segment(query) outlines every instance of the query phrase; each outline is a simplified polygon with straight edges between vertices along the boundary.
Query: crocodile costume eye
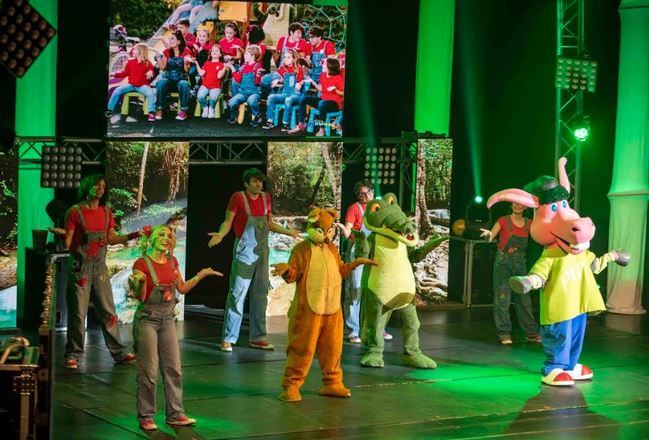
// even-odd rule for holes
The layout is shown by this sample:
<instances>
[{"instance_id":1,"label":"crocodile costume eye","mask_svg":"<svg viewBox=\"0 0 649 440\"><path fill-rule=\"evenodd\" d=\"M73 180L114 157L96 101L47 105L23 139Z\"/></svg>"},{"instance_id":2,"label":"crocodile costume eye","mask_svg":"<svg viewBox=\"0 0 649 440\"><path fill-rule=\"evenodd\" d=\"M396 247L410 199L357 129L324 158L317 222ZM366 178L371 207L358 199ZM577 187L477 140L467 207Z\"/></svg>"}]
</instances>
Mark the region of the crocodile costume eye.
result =
<instances>
[{"instance_id":1,"label":"crocodile costume eye","mask_svg":"<svg viewBox=\"0 0 649 440\"><path fill-rule=\"evenodd\" d=\"M385 200L391 205L393 205L397 203L396 197L392 196L393 195L388 195Z\"/></svg>"},{"instance_id":2,"label":"crocodile costume eye","mask_svg":"<svg viewBox=\"0 0 649 440\"><path fill-rule=\"evenodd\" d=\"M372 213L374 213L381 209L381 205L380 207L379 203L374 203L369 207L369 211Z\"/></svg>"}]
</instances>

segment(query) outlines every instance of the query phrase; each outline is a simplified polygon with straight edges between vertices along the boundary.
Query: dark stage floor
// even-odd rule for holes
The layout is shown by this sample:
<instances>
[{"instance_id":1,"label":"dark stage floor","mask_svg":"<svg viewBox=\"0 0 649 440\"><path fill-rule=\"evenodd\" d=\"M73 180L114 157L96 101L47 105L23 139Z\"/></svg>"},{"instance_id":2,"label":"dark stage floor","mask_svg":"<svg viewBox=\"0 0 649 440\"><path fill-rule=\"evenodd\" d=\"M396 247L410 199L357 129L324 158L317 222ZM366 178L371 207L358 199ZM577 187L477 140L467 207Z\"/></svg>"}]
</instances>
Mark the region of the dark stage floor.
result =
<instances>
[{"instance_id":1,"label":"dark stage floor","mask_svg":"<svg viewBox=\"0 0 649 440\"><path fill-rule=\"evenodd\" d=\"M421 346L440 366L435 370L422 371L404 367L400 354L402 343L400 330L390 327L396 338L386 346L386 368L366 369L358 365L363 348L345 343L343 358L346 385L352 389L351 399L324 398L316 395L321 383L316 361L303 390L303 401L294 405L277 400L284 363L285 333L275 333L269 337L277 347L273 353L236 346L233 354L217 351L221 324L204 318L192 317L179 324L184 380L184 403L186 412L199 420L195 427L174 430L164 425L164 405L160 388L157 422L161 430L151 435L139 431L135 416L135 366L113 366L98 330L89 331L86 356L78 372L61 369L62 355L58 354L54 400L54 432L57 439L73 439L187 438L205 439L261 437L275 439L366 438L406 439L413 438L476 438L480 437L626 439L649 438L649 320L642 316L607 315L590 321L582 361L594 369L596 379L565 389L541 386L538 370L544 357L539 344L520 342L521 334L511 347L497 344L489 309L431 311L422 313ZM281 319L271 321L268 327L280 332L285 324ZM123 335L130 341L130 327L123 326ZM57 346L62 348L63 334L58 334Z\"/></svg>"}]
</instances>

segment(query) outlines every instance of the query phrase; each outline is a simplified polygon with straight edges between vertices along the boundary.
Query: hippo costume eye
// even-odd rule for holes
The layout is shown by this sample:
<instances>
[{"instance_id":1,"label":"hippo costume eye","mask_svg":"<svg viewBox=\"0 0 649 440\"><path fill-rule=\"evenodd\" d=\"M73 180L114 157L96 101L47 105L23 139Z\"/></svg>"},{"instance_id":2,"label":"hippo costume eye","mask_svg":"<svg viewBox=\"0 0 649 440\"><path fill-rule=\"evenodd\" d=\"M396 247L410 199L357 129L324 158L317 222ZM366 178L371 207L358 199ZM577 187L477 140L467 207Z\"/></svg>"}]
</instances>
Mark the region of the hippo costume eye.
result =
<instances>
[{"instance_id":1,"label":"hippo costume eye","mask_svg":"<svg viewBox=\"0 0 649 440\"><path fill-rule=\"evenodd\" d=\"M565 200L561 202L562 209L563 208L567 208L568 206L567 200L566 202Z\"/></svg>"},{"instance_id":2,"label":"hippo costume eye","mask_svg":"<svg viewBox=\"0 0 649 440\"><path fill-rule=\"evenodd\" d=\"M557 203L552 203L550 207L553 213L556 213L558 211L558 207Z\"/></svg>"}]
</instances>

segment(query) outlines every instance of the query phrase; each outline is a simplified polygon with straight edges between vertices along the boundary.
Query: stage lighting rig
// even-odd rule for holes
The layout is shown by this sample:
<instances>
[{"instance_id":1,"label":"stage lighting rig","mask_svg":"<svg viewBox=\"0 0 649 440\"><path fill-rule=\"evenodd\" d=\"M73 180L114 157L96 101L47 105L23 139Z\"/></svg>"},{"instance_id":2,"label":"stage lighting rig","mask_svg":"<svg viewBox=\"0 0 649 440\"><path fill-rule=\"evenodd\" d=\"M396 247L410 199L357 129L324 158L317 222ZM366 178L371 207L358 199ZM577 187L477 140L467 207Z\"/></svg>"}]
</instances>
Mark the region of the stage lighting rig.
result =
<instances>
[{"instance_id":1,"label":"stage lighting rig","mask_svg":"<svg viewBox=\"0 0 649 440\"><path fill-rule=\"evenodd\" d=\"M555 87L573 91L586 91L594 93L596 88L596 82L598 63L591 60L583 59L557 58L557 67L555 81Z\"/></svg>"},{"instance_id":2,"label":"stage lighting rig","mask_svg":"<svg viewBox=\"0 0 649 440\"><path fill-rule=\"evenodd\" d=\"M44 146L42 151L41 162L41 187L50 188L78 188L80 184L83 157L81 147L65 146Z\"/></svg>"},{"instance_id":3,"label":"stage lighting rig","mask_svg":"<svg viewBox=\"0 0 649 440\"><path fill-rule=\"evenodd\" d=\"M580 142L585 142L589 136L590 132L590 121L588 115L583 115L576 119L576 120L572 125L573 134L576 140Z\"/></svg>"},{"instance_id":4,"label":"stage lighting rig","mask_svg":"<svg viewBox=\"0 0 649 440\"><path fill-rule=\"evenodd\" d=\"M21 78L35 61L56 34L54 27L26 0L6 0L0 12L0 62L16 77Z\"/></svg>"},{"instance_id":5,"label":"stage lighting rig","mask_svg":"<svg viewBox=\"0 0 649 440\"><path fill-rule=\"evenodd\" d=\"M379 146L381 147L371 146L366 149L365 173L364 174L365 178L369 178L377 184L392 185L396 184L397 172L397 168L398 146Z\"/></svg>"}]
</instances>

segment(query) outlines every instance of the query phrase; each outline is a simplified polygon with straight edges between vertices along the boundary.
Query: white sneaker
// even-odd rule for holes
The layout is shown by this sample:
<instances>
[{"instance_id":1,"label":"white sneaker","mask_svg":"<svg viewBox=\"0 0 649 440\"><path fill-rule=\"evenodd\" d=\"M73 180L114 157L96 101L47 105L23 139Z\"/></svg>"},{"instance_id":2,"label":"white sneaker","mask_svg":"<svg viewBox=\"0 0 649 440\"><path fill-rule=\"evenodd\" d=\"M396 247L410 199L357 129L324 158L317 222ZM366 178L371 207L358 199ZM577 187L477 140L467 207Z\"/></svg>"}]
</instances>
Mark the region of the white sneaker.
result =
<instances>
[{"instance_id":1,"label":"white sneaker","mask_svg":"<svg viewBox=\"0 0 649 440\"><path fill-rule=\"evenodd\" d=\"M383 339L387 341L392 340L393 338L393 336L386 331L384 331L383 334Z\"/></svg>"},{"instance_id":2,"label":"white sneaker","mask_svg":"<svg viewBox=\"0 0 649 440\"><path fill-rule=\"evenodd\" d=\"M215 114L215 112L214 108L210 107L208 109L208 118L214 118Z\"/></svg>"},{"instance_id":3,"label":"white sneaker","mask_svg":"<svg viewBox=\"0 0 649 440\"><path fill-rule=\"evenodd\" d=\"M112 124L116 124L120 122L121 118L121 114L117 113L115 114L113 114L110 118L110 123Z\"/></svg>"},{"instance_id":4,"label":"white sneaker","mask_svg":"<svg viewBox=\"0 0 649 440\"><path fill-rule=\"evenodd\" d=\"M203 107L201 116L202 118L206 118L210 117L209 114L209 107Z\"/></svg>"},{"instance_id":5,"label":"white sneaker","mask_svg":"<svg viewBox=\"0 0 649 440\"><path fill-rule=\"evenodd\" d=\"M125 121L128 123L138 122L137 121L137 119L133 117L129 116L128 115Z\"/></svg>"}]
</instances>

